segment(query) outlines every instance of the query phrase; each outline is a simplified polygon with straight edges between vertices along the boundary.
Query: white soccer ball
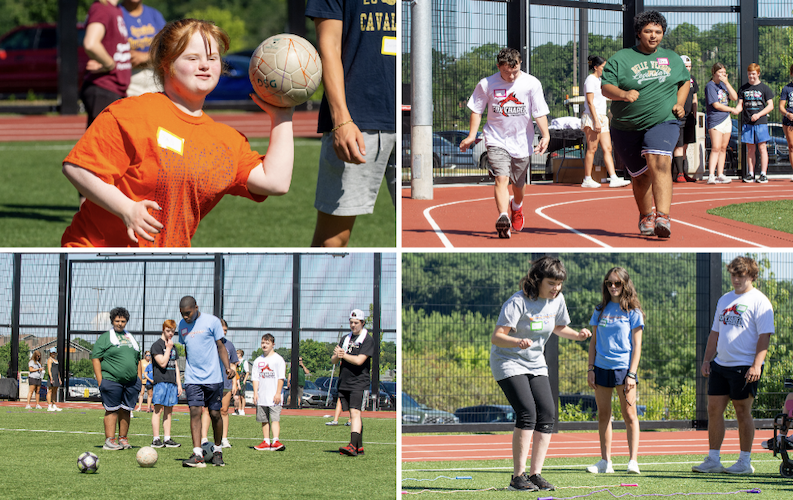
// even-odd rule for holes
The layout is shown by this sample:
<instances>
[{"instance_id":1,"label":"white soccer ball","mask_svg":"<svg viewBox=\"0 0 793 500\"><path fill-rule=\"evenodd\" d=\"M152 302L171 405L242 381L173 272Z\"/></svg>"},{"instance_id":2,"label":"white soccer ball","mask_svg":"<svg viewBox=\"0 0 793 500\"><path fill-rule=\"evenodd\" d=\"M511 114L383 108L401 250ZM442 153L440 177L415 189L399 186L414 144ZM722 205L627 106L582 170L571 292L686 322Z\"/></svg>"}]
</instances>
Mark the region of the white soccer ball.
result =
<instances>
[{"instance_id":1,"label":"white soccer ball","mask_svg":"<svg viewBox=\"0 0 793 500\"><path fill-rule=\"evenodd\" d=\"M81 473L90 473L88 474L96 473L98 470L99 458L94 454L90 452L83 452L78 458L77 462L78 468Z\"/></svg>"},{"instance_id":2,"label":"white soccer ball","mask_svg":"<svg viewBox=\"0 0 793 500\"><path fill-rule=\"evenodd\" d=\"M158 459L157 451L153 448L148 446L143 447L137 452L136 457L138 463L141 467L148 468L153 467L156 463Z\"/></svg>"},{"instance_id":3,"label":"white soccer ball","mask_svg":"<svg viewBox=\"0 0 793 500\"><path fill-rule=\"evenodd\" d=\"M271 37L262 42L253 53L249 67L249 77L255 92L263 101L278 107L292 107L306 102L320 85L322 76L322 65L318 52L309 41L299 36L290 34L279 34Z\"/></svg>"}]
</instances>

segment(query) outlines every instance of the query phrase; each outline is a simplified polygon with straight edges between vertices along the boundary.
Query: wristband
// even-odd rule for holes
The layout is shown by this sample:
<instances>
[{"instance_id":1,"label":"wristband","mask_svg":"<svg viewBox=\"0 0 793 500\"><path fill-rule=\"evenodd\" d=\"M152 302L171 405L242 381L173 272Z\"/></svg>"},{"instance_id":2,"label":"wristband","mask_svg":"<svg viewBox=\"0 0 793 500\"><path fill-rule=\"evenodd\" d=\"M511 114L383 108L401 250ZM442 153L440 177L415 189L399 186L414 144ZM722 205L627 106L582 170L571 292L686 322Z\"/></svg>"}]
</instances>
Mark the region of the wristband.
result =
<instances>
[{"instance_id":1,"label":"wristband","mask_svg":"<svg viewBox=\"0 0 793 500\"><path fill-rule=\"evenodd\" d=\"M350 123L353 123L353 119L348 120L338 125L331 129L331 132L334 132L343 126Z\"/></svg>"},{"instance_id":2,"label":"wristband","mask_svg":"<svg viewBox=\"0 0 793 500\"><path fill-rule=\"evenodd\" d=\"M590 368L589 367L588 372L595 372L595 369L594 368Z\"/></svg>"},{"instance_id":3,"label":"wristband","mask_svg":"<svg viewBox=\"0 0 793 500\"><path fill-rule=\"evenodd\" d=\"M637 379L637 376L635 372L628 372L626 376L635 380Z\"/></svg>"}]
</instances>

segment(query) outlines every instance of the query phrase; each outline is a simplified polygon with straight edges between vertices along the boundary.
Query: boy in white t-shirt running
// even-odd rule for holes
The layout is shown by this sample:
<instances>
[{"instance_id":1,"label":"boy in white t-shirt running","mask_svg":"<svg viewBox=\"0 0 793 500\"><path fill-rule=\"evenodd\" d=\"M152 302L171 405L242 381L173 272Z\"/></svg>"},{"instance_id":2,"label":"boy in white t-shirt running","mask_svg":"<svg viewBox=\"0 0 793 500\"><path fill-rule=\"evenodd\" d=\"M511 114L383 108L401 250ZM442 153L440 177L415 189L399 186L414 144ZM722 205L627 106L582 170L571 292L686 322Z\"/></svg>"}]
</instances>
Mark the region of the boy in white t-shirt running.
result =
<instances>
[{"instance_id":1,"label":"boy in white t-shirt running","mask_svg":"<svg viewBox=\"0 0 793 500\"><path fill-rule=\"evenodd\" d=\"M262 423L263 441L258 445L253 447L257 450L282 451L286 447L278 440L280 429L280 415L282 407L282 398L281 394L285 377L285 360L274 351L274 336L268 333L262 336L261 343L263 354L254 361L251 369L254 404L256 408L256 421ZM272 426L272 441L270 437L270 430Z\"/></svg>"},{"instance_id":2,"label":"boy in white t-shirt running","mask_svg":"<svg viewBox=\"0 0 793 500\"><path fill-rule=\"evenodd\" d=\"M543 95L542 86L538 79L522 71L520 53L516 49L503 48L496 57L499 72L480 81L468 102L468 106L471 111L469 134L460 144L460 150L464 151L474 144L483 113L487 110L487 122L484 127L484 135L488 158L495 179L494 196L499 215L495 226L499 238L511 238L510 225L517 233L523 229L524 221L522 206L525 185L529 167L533 135L532 115L540 128L541 136L538 146L534 147L533 152L538 154L546 151L550 140L547 117L549 110ZM513 198L510 202L508 186L511 179Z\"/></svg>"},{"instance_id":3,"label":"boy in white t-shirt running","mask_svg":"<svg viewBox=\"0 0 793 500\"><path fill-rule=\"evenodd\" d=\"M763 365L774 329L774 316L772 306L768 298L752 285L758 274L758 267L755 261L748 257L737 257L728 266L733 290L721 297L718 302L701 369L702 375L708 378L708 420L709 454L702 464L692 467L693 472L708 473L753 474L754 468L751 464L751 450L755 429L751 411L763 369ZM732 466L724 468L720 460L720 450L725 434L724 411L731 400L735 410L739 433L740 453L738 461Z\"/></svg>"}]
</instances>

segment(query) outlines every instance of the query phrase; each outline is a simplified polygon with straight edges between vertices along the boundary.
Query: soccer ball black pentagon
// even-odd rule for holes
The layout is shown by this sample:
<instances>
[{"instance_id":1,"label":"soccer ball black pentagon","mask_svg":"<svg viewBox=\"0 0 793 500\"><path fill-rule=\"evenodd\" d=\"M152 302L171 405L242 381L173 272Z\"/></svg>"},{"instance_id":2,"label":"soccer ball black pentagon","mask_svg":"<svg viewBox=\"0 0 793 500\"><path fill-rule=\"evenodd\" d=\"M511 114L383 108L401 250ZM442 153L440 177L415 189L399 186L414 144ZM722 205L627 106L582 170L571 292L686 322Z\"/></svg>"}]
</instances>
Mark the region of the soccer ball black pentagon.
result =
<instances>
[{"instance_id":1,"label":"soccer ball black pentagon","mask_svg":"<svg viewBox=\"0 0 793 500\"><path fill-rule=\"evenodd\" d=\"M77 462L78 468L81 473L86 473L90 474L95 473L98 471L99 458L94 454L90 452L83 452L78 458Z\"/></svg>"}]
</instances>

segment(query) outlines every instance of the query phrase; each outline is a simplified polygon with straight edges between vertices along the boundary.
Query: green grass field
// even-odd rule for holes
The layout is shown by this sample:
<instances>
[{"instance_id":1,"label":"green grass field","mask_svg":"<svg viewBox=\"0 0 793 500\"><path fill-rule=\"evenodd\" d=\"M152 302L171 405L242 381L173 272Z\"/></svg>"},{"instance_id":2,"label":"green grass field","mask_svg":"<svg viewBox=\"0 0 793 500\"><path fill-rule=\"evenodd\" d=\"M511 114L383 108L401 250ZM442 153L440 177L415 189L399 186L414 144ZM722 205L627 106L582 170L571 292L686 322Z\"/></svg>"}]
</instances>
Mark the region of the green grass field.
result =
<instances>
[{"instance_id":1,"label":"green grass field","mask_svg":"<svg viewBox=\"0 0 793 500\"><path fill-rule=\"evenodd\" d=\"M18 142L0 143L0 247L59 247L61 236L78 207L77 192L61 172L61 163L75 142L55 141L51 142ZM295 164L290 192L282 197L272 197L259 204L243 198L227 196L202 220L192 242L193 247L217 248L234 247L306 247L310 245L316 220L314 205L320 144L318 139L299 139L295 139ZM383 182L373 214L357 218L350 242L351 247L396 247L396 216L388 190ZM268 141L264 139L251 139L252 148L261 152L266 150Z\"/></svg>"},{"instance_id":2,"label":"green grass field","mask_svg":"<svg viewBox=\"0 0 793 500\"><path fill-rule=\"evenodd\" d=\"M133 450L103 451L103 410L65 409L61 412L32 411L0 406L0 445L5 451L0 459L1 482L0 498L27 499L185 499L227 498L232 499L304 498L341 499L393 499L396 491L396 419L364 419L364 456L350 457L339 455L338 448L349 442L349 426L326 427L322 409L313 416L282 416L281 440L287 448L281 452L257 451L251 448L262 440L261 425L251 416L230 416L229 437L233 447L224 450L225 467L185 468L180 463L191 454L188 413L173 413L172 438L183 445L179 448L158 449L159 459L154 469L139 468L135 458L136 450L151 443L151 414L137 413L131 423L129 437ZM93 475L81 474L77 468L77 458L83 451L91 451L100 457L99 472Z\"/></svg>"},{"instance_id":3,"label":"green grass field","mask_svg":"<svg viewBox=\"0 0 793 500\"><path fill-rule=\"evenodd\" d=\"M788 233L793 233L793 201L789 200L776 200L770 201L745 203L728 205L707 210L711 214L746 223Z\"/></svg>"},{"instance_id":4,"label":"green grass field","mask_svg":"<svg viewBox=\"0 0 793 500\"><path fill-rule=\"evenodd\" d=\"M401 490L421 499L444 498L487 500L505 498L543 498L564 499L585 497L594 500L638 497L642 495L651 498L659 497L702 500L718 498L724 500L728 499L775 500L790 499L793 494L793 480L782 478L779 474L780 458L774 458L771 453L752 453L752 463L757 470L751 476L734 476L726 474L699 474L691 471L691 466L701 463L704 457L699 455L654 456L640 455L639 460L642 475L630 475L626 473L627 457L614 457L614 474L590 474L585 472L585 467L595 463L599 457L583 458L547 459L541 475L556 486L556 491L530 492L515 492L506 490L511 477L512 460L428 462L414 462L403 464ZM733 465L738 455L722 455L722 464ZM733 494L728 493L752 489L762 490L759 495L742 492ZM637 487L621 487L620 484L637 484ZM427 481L404 480L407 478L423 479ZM452 479L432 479L444 476ZM469 476L473 479L454 479Z\"/></svg>"}]
</instances>

